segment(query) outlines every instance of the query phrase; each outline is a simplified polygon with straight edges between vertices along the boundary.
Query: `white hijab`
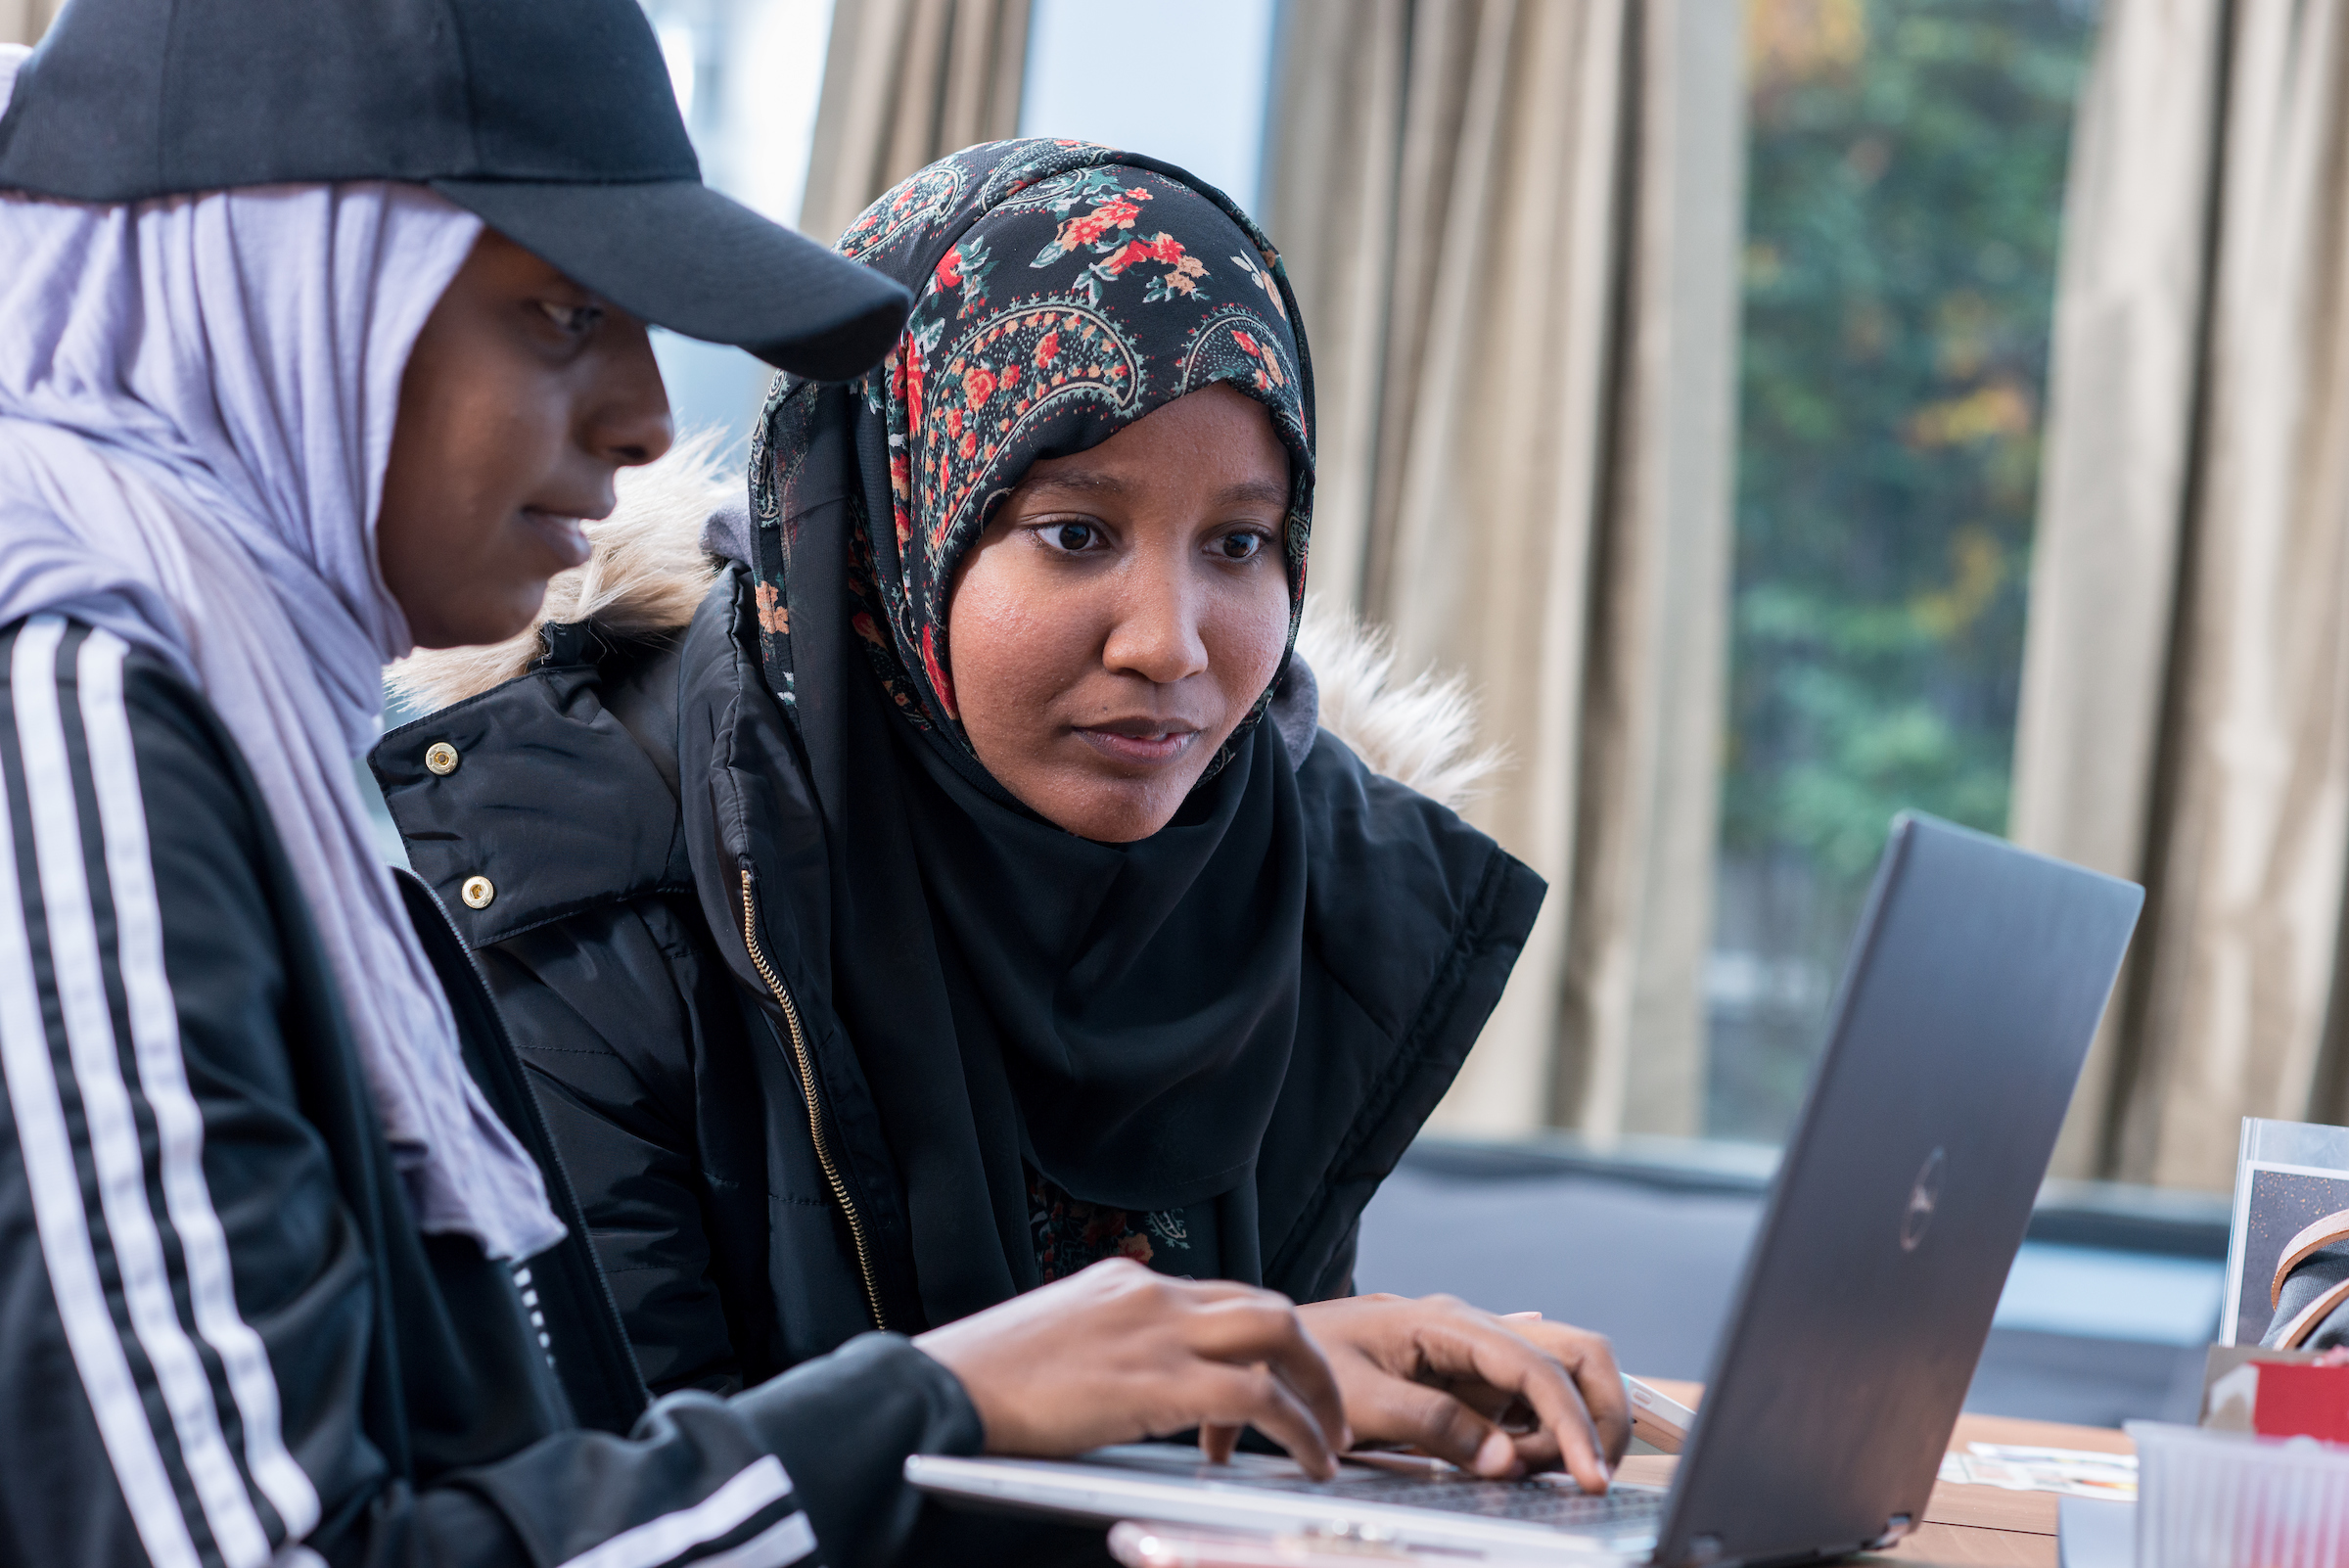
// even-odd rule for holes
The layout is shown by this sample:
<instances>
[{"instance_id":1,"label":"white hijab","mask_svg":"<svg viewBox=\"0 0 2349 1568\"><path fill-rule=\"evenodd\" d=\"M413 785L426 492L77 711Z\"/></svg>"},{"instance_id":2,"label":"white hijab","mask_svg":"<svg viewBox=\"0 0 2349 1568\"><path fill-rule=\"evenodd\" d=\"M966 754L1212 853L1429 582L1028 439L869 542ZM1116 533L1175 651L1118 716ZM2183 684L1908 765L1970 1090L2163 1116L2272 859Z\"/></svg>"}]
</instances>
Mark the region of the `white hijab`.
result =
<instances>
[{"instance_id":1,"label":"white hijab","mask_svg":"<svg viewBox=\"0 0 2349 1568\"><path fill-rule=\"evenodd\" d=\"M421 1228L475 1236L492 1257L528 1258L562 1237L537 1167L484 1100L462 1063L451 1014L374 843L352 765L379 728L383 665L410 651L413 638L376 565L376 519L403 372L417 334L480 233L480 221L418 186L370 183L266 187L104 207L0 195L0 623L55 610L106 628L169 663L207 696L249 761L301 885L342 992L364 1070ZM25 51L0 48L0 112Z\"/></svg>"}]
</instances>

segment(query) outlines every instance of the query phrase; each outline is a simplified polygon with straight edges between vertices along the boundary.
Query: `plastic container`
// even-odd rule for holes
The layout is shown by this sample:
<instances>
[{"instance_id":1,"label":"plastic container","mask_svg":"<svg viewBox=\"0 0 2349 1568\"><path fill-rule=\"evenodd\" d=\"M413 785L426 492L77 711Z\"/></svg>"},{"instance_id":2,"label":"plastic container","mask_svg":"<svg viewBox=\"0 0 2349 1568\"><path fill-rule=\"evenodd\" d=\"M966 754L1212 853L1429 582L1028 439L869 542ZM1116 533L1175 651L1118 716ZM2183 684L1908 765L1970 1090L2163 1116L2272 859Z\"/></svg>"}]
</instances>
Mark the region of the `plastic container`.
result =
<instances>
[{"instance_id":1,"label":"plastic container","mask_svg":"<svg viewBox=\"0 0 2349 1568\"><path fill-rule=\"evenodd\" d=\"M2137 1445L2139 1459L2137 1568L2339 1568L2349 1561L2349 1448L2306 1438L2274 1439L2169 1424L2132 1421L2124 1428Z\"/></svg>"}]
</instances>

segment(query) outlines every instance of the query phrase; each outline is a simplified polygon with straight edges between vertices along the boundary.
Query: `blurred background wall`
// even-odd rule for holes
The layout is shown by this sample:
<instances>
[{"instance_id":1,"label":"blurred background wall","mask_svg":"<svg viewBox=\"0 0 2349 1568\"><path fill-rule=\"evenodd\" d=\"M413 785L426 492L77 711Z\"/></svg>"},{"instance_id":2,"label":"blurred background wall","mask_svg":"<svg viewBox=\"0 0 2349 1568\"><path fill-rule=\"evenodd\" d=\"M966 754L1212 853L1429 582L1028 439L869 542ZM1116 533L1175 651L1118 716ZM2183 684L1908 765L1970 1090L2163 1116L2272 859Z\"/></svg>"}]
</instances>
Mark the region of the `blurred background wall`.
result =
<instances>
[{"instance_id":1,"label":"blurred background wall","mask_svg":"<svg viewBox=\"0 0 2349 1568\"><path fill-rule=\"evenodd\" d=\"M1322 460L1314 584L1390 633L1406 662L1467 673L1511 765L1474 812L1553 885L1528 958L1438 1124L1451 1134L1684 1140L1685 1151L1774 1146L1795 1115L1836 972L1890 815L1918 807L2148 884L2149 909L2058 1153L2057 1175L2209 1190L2228 1184L2238 1117L2349 1118L2349 1016L2338 986L2349 859L2349 12L2276 0L643 0L713 184L827 239L895 179L967 142L1010 134L1077 135L1169 157L1233 193L1281 244L1309 319L1319 371ZM744 355L658 335L680 422L744 442L766 374ZM0 38L37 39L56 0L0 0Z\"/></svg>"}]
</instances>

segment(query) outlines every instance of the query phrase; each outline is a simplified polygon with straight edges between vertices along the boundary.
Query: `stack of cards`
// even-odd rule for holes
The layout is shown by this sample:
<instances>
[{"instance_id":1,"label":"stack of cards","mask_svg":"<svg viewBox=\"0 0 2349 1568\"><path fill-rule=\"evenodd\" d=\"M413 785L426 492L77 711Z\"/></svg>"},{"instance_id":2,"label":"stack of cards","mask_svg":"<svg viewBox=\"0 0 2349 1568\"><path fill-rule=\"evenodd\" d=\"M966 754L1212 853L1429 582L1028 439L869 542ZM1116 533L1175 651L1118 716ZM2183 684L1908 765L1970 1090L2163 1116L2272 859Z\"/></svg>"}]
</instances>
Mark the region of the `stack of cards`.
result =
<instances>
[{"instance_id":1,"label":"stack of cards","mask_svg":"<svg viewBox=\"0 0 2349 1568\"><path fill-rule=\"evenodd\" d=\"M2064 1496L2132 1501L2137 1498L2138 1470L2135 1455L2040 1447L1972 1443L1964 1452L1946 1454L1938 1477L1942 1482L1993 1486L2008 1490L2049 1492Z\"/></svg>"}]
</instances>

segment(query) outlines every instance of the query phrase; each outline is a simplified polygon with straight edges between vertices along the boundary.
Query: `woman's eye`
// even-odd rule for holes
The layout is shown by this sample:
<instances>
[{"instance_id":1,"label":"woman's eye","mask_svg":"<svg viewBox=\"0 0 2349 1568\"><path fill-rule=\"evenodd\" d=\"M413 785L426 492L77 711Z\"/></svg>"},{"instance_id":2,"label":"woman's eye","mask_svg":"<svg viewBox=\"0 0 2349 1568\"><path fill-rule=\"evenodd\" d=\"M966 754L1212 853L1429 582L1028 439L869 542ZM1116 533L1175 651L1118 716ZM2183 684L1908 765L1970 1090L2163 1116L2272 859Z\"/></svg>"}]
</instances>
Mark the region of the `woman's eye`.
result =
<instances>
[{"instance_id":1,"label":"woman's eye","mask_svg":"<svg viewBox=\"0 0 2349 1568\"><path fill-rule=\"evenodd\" d=\"M1065 523L1050 526L1042 530L1048 542L1058 549L1070 553L1081 553L1096 542L1099 532L1093 525L1082 523Z\"/></svg>"},{"instance_id":2,"label":"woman's eye","mask_svg":"<svg viewBox=\"0 0 2349 1568\"><path fill-rule=\"evenodd\" d=\"M1267 542L1264 534L1254 530L1242 530L1223 535L1217 543L1216 550L1222 559L1235 562L1251 560L1259 555Z\"/></svg>"},{"instance_id":3,"label":"woman's eye","mask_svg":"<svg viewBox=\"0 0 2349 1568\"><path fill-rule=\"evenodd\" d=\"M565 334L583 335L594 327L604 314L600 306L564 303L550 300L540 300L539 307Z\"/></svg>"}]
</instances>

